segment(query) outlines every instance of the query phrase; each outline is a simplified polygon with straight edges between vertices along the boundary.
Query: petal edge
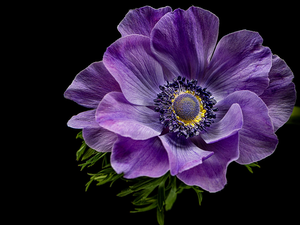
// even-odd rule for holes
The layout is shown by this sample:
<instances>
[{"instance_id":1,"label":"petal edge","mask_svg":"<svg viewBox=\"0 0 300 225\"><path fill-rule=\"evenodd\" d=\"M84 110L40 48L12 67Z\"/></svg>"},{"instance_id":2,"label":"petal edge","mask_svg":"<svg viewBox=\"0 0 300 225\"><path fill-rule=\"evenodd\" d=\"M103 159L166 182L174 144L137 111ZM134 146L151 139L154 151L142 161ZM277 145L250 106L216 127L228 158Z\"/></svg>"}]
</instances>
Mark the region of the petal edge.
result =
<instances>
[{"instance_id":1,"label":"petal edge","mask_svg":"<svg viewBox=\"0 0 300 225\"><path fill-rule=\"evenodd\" d=\"M272 65L272 55L271 50L267 47L262 46L263 38L256 32L245 30L234 32L222 37L216 47L215 51L205 74L201 81L201 84L212 92L216 100L219 101L226 97L229 94L241 90L249 90L259 95L268 87L269 83L268 75Z\"/></svg>"},{"instance_id":2,"label":"petal edge","mask_svg":"<svg viewBox=\"0 0 300 225\"><path fill-rule=\"evenodd\" d=\"M144 106L134 105L127 101L123 94L118 92L110 92L103 98L98 107L96 113L96 120L100 126L110 131L118 134L125 137L129 137L135 140L144 140L160 135L164 126L159 122L159 113L156 112Z\"/></svg>"},{"instance_id":3,"label":"petal edge","mask_svg":"<svg viewBox=\"0 0 300 225\"><path fill-rule=\"evenodd\" d=\"M98 62L95 62L90 65L79 73L75 78L71 84L64 93L64 97L68 99L72 100L81 105L90 108L96 108L101 100L104 96L106 94L112 91L121 91L119 85L109 72L104 65L102 61Z\"/></svg>"},{"instance_id":4,"label":"petal edge","mask_svg":"<svg viewBox=\"0 0 300 225\"><path fill-rule=\"evenodd\" d=\"M294 77L293 73L287 65L284 60L273 54L272 67L269 74L270 82L269 86L260 97L266 104L269 110L269 114L272 120L274 127L275 132L288 121L293 110L296 100L296 92L294 83L292 81Z\"/></svg>"},{"instance_id":5,"label":"petal edge","mask_svg":"<svg viewBox=\"0 0 300 225\"><path fill-rule=\"evenodd\" d=\"M117 28L123 37L129 35L135 34L139 34L144 35L149 37L152 30L155 25L164 15L173 10L169 6L156 9L153 8L149 6L144 6L146 7L143 7L132 10L129 11L124 18L120 23Z\"/></svg>"},{"instance_id":6,"label":"petal edge","mask_svg":"<svg viewBox=\"0 0 300 225\"><path fill-rule=\"evenodd\" d=\"M208 191L213 193L222 190L227 183L226 174L228 165L239 157L238 144L239 137L237 133L227 138L222 140L218 142L212 144L208 144L202 143L202 148L208 150L213 151L214 155L209 158L199 165L195 167L178 174L177 177L185 183L190 186L195 185L200 187Z\"/></svg>"},{"instance_id":7,"label":"petal edge","mask_svg":"<svg viewBox=\"0 0 300 225\"><path fill-rule=\"evenodd\" d=\"M132 139L119 136L118 140L115 144L112 152L111 161L112 166L117 173L124 173L124 177L129 179L134 178L141 176L155 177L159 177L165 174L169 169L169 165L168 161L167 154L158 137L151 138L146 140L132 140Z\"/></svg>"},{"instance_id":8,"label":"petal edge","mask_svg":"<svg viewBox=\"0 0 300 225\"><path fill-rule=\"evenodd\" d=\"M171 175L175 175L186 170L187 170L200 164L205 160L213 155L215 153L208 151L204 151L196 146L196 145L189 140L184 137L177 137L176 133L169 133L158 137L161 139L161 140L168 154L169 161L170 165L170 171Z\"/></svg>"},{"instance_id":9,"label":"petal edge","mask_svg":"<svg viewBox=\"0 0 300 225\"><path fill-rule=\"evenodd\" d=\"M212 126L207 128L206 132L200 134L203 140L208 144L216 142L226 138L236 133L242 128L243 124L243 116L242 111L239 105L235 103L229 108L229 109L227 113L225 115L220 121L216 123L211 125Z\"/></svg>"},{"instance_id":10,"label":"petal edge","mask_svg":"<svg viewBox=\"0 0 300 225\"><path fill-rule=\"evenodd\" d=\"M216 104L219 109L219 113L223 113L227 111L233 103L237 103L241 107L243 114L243 128L239 132L240 139L239 144L240 157L236 161L241 164L249 164L253 162L256 162L272 154L275 150L278 143L277 135L275 135L272 122L268 112L268 109L265 103L253 92L244 90L245 91L237 91L229 95L224 99Z\"/></svg>"},{"instance_id":11,"label":"petal edge","mask_svg":"<svg viewBox=\"0 0 300 225\"><path fill-rule=\"evenodd\" d=\"M162 67L156 60L150 49L150 40L148 37L140 35L129 35L119 39L110 46L104 54L103 61L106 67L119 84L123 93L127 100L133 104L148 106L154 106L154 100L160 91L159 86L164 83L164 77Z\"/></svg>"}]
</instances>

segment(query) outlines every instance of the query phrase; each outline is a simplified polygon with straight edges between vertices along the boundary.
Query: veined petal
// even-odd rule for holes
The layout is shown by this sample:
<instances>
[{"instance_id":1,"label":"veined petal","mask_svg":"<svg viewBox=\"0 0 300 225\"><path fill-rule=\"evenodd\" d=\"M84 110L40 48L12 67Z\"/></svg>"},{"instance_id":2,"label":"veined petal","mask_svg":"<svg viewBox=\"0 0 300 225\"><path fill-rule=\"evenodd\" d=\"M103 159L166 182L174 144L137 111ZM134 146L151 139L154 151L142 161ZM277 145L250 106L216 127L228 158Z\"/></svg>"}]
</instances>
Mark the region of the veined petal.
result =
<instances>
[{"instance_id":1,"label":"veined petal","mask_svg":"<svg viewBox=\"0 0 300 225\"><path fill-rule=\"evenodd\" d=\"M218 36L219 21L217 17L209 11L196 7L191 7L186 11L177 8L173 13L168 13L158 21L153 29L150 37L152 50L163 65L164 65L173 73L175 77L179 76L183 76L189 79L198 79L198 76L202 74L208 63L213 52Z\"/></svg>"},{"instance_id":2,"label":"veined petal","mask_svg":"<svg viewBox=\"0 0 300 225\"><path fill-rule=\"evenodd\" d=\"M239 147L240 154L239 159L236 161L241 164L247 164L258 161L272 154L277 146L278 140L276 135L275 135L271 119L268 113L268 109L264 102L254 93L249 91L238 91L229 95L224 99L216 104L219 110L217 113L220 117L230 108L232 104L237 103L241 107L243 115L243 126L239 133L240 140Z\"/></svg>"},{"instance_id":3,"label":"veined petal","mask_svg":"<svg viewBox=\"0 0 300 225\"><path fill-rule=\"evenodd\" d=\"M83 129L82 133L86 144L91 148L99 152L111 152L113 146L117 139L118 135L101 127L100 128L99 124L97 128L92 128L88 127Z\"/></svg>"},{"instance_id":4,"label":"veined petal","mask_svg":"<svg viewBox=\"0 0 300 225\"><path fill-rule=\"evenodd\" d=\"M213 152L209 151L205 151L199 148L188 139L184 137L179 137L174 133L169 133L158 137L161 139L161 140L168 154L171 175L175 175L186 170L187 170L200 164L205 160L214 154Z\"/></svg>"},{"instance_id":5,"label":"veined petal","mask_svg":"<svg viewBox=\"0 0 300 225\"><path fill-rule=\"evenodd\" d=\"M96 110L90 110L78 114L78 115L72 117L68 122L68 126L73 128L82 129L83 129L82 133L84 140L89 147L97 151L102 152L110 152L114 143L115 142L117 138L117 134L116 134L105 129L99 126L99 125L96 121L95 116Z\"/></svg>"},{"instance_id":6,"label":"veined petal","mask_svg":"<svg viewBox=\"0 0 300 225\"><path fill-rule=\"evenodd\" d=\"M239 142L238 133L237 133L227 138L222 140L211 144L207 144L203 141L198 142L202 148L208 151L214 152L214 155L213 155L207 159L201 164L197 166L176 175L178 178L188 185L192 186L195 185L200 187L210 192L215 192L219 191L224 188L227 182L226 176L227 168L230 162L235 161L239 156L239 149L238 151Z\"/></svg>"},{"instance_id":7,"label":"veined petal","mask_svg":"<svg viewBox=\"0 0 300 225\"><path fill-rule=\"evenodd\" d=\"M214 53L211 61L204 76L200 81L201 85L208 88L213 94L216 100L218 101L224 98L229 94L235 91L242 90L249 90L259 95L268 87L269 83L268 74L272 65L272 54L269 48L261 46L263 40L258 33L246 30L241 30L224 36L219 42Z\"/></svg>"},{"instance_id":8,"label":"veined petal","mask_svg":"<svg viewBox=\"0 0 300 225\"><path fill-rule=\"evenodd\" d=\"M268 107L270 116L272 120L274 126L274 130L277 131L281 126L287 122L293 110L295 104L296 98L296 92L294 83L292 83L294 76L291 70L287 65L282 59L275 55L274 54L272 61L272 67L269 74L270 82L268 87L260 97L264 101Z\"/></svg>"},{"instance_id":9,"label":"veined petal","mask_svg":"<svg viewBox=\"0 0 300 225\"><path fill-rule=\"evenodd\" d=\"M201 134L202 139L207 143L213 143L219 141L228 137L236 133L242 128L243 124L243 116L242 111L239 105L237 104L233 104L229 109L225 116L218 122L216 123L211 125L211 127L206 128L206 131L202 133Z\"/></svg>"},{"instance_id":10,"label":"veined petal","mask_svg":"<svg viewBox=\"0 0 300 225\"><path fill-rule=\"evenodd\" d=\"M96 110L90 110L88 111L87 111L80 113L79 114L74 116L68 121L67 125L70 127L77 129L82 129L87 127L94 128L98 128L99 126L95 119L95 114Z\"/></svg>"},{"instance_id":11,"label":"veined petal","mask_svg":"<svg viewBox=\"0 0 300 225\"><path fill-rule=\"evenodd\" d=\"M155 177L159 177L165 174L169 169L168 157L166 152L159 138L157 137L152 138L145 140L132 140L134 139L119 136L117 141L114 145L111 158L111 162L112 166L117 173L124 173L124 177L129 179L134 178L141 176Z\"/></svg>"},{"instance_id":12,"label":"veined petal","mask_svg":"<svg viewBox=\"0 0 300 225\"><path fill-rule=\"evenodd\" d=\"M172 10L169 6L157 9L155 9L149 6L145 6L145 7L135 9L128 12L125 17L120 23L117 27L122 36L125 36L133 34L139 34L144 35L149 37L152 30L152 29L155 25L161 18L163 16L168 12L172 11Z\"/></svg>"},{"instance_id":13,"label":"veined petal","mask_svg":"<svg viewBox=\"0 0 300 225\"><path fill-rule=\"evenodd\" d=\"M101 100L104 96L106 94L112 91L121 91L119 86L115 79L111 75L105 67L102 61L93 63L79 73L65 92L64 95L65 98L72 100L81 105L90 108L96 108Z\"/></svg>"},{"instance_id":14,"label":"veined petal","mask_svg":"<svg viewBox=\"0 0 300 225\"><path fill-rule=\"evenodd\" d=\"M163 84L164 80L162 68L158 62L155 59L150 49L150 40L148 37L140 35L130 35L119 39L108 48L104 55L103 60L106 67L120 85L122 92L128 101L133 104L151 106L155 106L153 101L158 93L160 92L159 85Z\"/></svg>"},{"instance_id":15,"label":"veined petal","mask_svg":"<svg viewBox=\"0 0 300 225\"><path fill-rule=\"evenodd\" d=\"M111 92L104 97L100 103L97 109L96 114L96 120L101 127L125 137L129 137L136 140L144 140L160 135L164 126L159 122L159 113L156 112L144 106L134 105L127 101L123 94L118 92Z\"/></svg>"}]
</instances>

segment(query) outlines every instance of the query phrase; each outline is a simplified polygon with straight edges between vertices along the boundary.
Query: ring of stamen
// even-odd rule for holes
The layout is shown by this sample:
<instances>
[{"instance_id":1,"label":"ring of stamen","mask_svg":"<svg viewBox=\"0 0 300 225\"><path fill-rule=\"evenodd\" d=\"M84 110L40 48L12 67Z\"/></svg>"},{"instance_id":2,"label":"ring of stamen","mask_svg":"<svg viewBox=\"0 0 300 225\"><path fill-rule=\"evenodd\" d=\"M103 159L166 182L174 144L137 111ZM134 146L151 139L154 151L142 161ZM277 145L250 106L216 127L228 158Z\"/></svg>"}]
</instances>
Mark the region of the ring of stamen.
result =
<instances>
[{"instance_id":1,"label":"ring of stamen","mask_svg":"<svg viewBox=\"0 0 300 225\"><path fill-rule=\"evenodd\" d=\"M179 76L171 82L167 82L167 84L159 87L162 92L158 94L156 99L154 101L156 106L155 110L161 114L160 119L161 123L168 127L170 132L177 132L177 136L185 136L186 138L195 136L200 134L205 128L210 126L216 116L214 112L218 109L213 107L216 103L216 100L211 95L211 93L197 85L197 80L187 80Z\"/></svg>"}]
</instances>

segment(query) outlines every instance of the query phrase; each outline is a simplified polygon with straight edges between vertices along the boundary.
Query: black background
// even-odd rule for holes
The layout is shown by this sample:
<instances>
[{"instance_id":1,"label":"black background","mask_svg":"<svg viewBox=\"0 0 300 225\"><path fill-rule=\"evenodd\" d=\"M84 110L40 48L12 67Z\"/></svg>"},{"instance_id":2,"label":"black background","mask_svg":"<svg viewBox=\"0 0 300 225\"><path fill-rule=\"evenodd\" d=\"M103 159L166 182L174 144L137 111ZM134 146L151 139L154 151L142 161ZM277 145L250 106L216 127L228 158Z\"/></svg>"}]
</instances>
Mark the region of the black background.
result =
<instances>
[{"instance_id":1,"label":"black background","mask_svg":"<svg viewBox=\"0 0 300 225\"><path fill-rule=\"evenodd\" d=\"M35 141L32 155L38 156L38 160L24 168L29 178L16 189L25 191L21 196L26 198L13 200L14 207L19 206L19 210L26 209L30 204L36 207L23 215L24 219L37 220L42 224L49 222L96 224L117 224L121 223L132 224L157 224L155 211L138 214L130 214L129 211L134 209L130 197L119 198L115 195L126 187L123 182L116 182L111 188L107 185L98 187L92 184L86 193L85 186L89 179L88 172L97 172L97 167L81 171L74 155L82 143L74 138L79 131L65 126L70 117L86 109L69 100L63 99L63 93L72 81L76 74L95 61L100 61L107 47L120 37L116 27L130 9L148 5L156 8L169 5L174 9L179 8L186 9L192 5L199 6L216 14L220 20L219 38L231 32L243 29L258 31L264 39L264 45L270 47L273 52L285 60L294 72L296 85L300 80L299 55L299 22L296 2L292 5L285 1L278 3L266 4L259 2L248 1L237 4L226 1L222 4L211 1L184 1L176 3L172 1L159 1L159 5L148 1L132 4L106 1L104 2L81 2L66 4L44 3L40 5L34 5L35 9L27 12L24 21L20 20L21 28L34 35L29 35L23 45L27 52L35 54L36 61L30 63L30 72L37 74L31 82L37 81L41 84L31 89L32 97L38 104L35 120L38 124L33 134L28 134L27 142ZM172 210L165 213L165 225L182 221L186 224L199 224L207 220L214 225L216 221L241 223L250 222L284 220L286 224L293 223L299 210L299 168L298 164L299 148L299 126L297 132L294 125L286 125L277 132L279 144L274 154L260 162L261 169L254 168L254 174L249 173L246 168L235 163L230 164L227 174L228 183L222 191L212 194L204 192L202 206L198 206L196 194L191 190L187 190L180 194ZM44 100L37 100L40 96Z\"/></svg>"}]
</instances>

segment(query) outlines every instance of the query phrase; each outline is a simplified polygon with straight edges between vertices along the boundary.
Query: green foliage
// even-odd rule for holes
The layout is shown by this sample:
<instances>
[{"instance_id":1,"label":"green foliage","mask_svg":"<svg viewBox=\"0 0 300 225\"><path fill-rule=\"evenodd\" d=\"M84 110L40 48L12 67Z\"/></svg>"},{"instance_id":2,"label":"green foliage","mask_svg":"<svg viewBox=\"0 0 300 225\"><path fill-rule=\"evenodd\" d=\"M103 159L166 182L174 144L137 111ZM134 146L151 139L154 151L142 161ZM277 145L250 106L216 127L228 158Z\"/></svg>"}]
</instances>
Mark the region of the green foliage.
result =
<instances>
[{"instance_id":1,"label":"green foliage","mask_svg":"<svg viewBox=\"0 0 300 225\"><path fill-rule=\"evenodd\" d=\"M195 191L197 195L198 199L198 202L201 207L202 199L202 194L203 190L202 190L197 186L192 186L192 187Z\"/></svg>"},{"instance_id":2,"label":"green foliage","mask_svg":"<svg viewBox=\"0 0 300 225\"><path fill-rule=\"evenodd\" d=\"M199 205L201 205L202 197L202 191L199 187L193 186L188 186L181 182L177 188L177 179L175 176L171 176L169 172L163 176L159 178L153 178L145 177L137 178L133 180L128 180L128 182L134 182L134 184L129 186L129 188L124 190L120 192L117 196L122 197L132 194L135 198L132 203L138 207L130 213L135 213L148 211L156 208L157 216L157 220L160 225L164 225L164 212L170 210L177 199L177 195L185 189L191 189L195 190L198 197Z\"/></svg>"},{"instance_id":3,"label":"green foliage","mask_svg":"<svg viewBox=\"0 0 300 225\"><path fill-rule=\"evenodd\" d=\"M300 125L300 108L299 106L295 106L291 115L287 123L287 124L291 124Z\"/></svg>"},{"instance_id":4,"label":"green foliage","mask_svg":"<svg viewBox=\"0 0 300 225\"><path fill-rule=\"evenodd\" d=\"M166 211L169 211L171 209L177 198L177 190L176 181L176 177L170 177L170 182L171 188L167 197L165 201L165 207Z\"/></svg>"},{"instance_id":5,"label":"green foliage","mask_svg":"<svg viewBox=\"0 0 300 225\"><path fill-rule=\"evenodd\" d=\"M90 180L86 185L86 191L92 182L94 181L98 182L97 184L98 186L101 185L108 183L111 183L110 186L117 180L123 176L123 174L118 174L114 171L110 165L111 164L107 164L106 167L97 173L96 174L92 174L88 173L91 177Z\"/></svg>"},{"instance_id":6,"label":"green foliage","mask_svg":"<svg viewBox=\"0 0 300 225\"><path fill-rule=\"evenodd\" d=\"M102 160L102 166L99 172L94 174L88 173L91 176L89 181L86 185L86 191L92 182L97 182L97 185L102 185L108 183L111 185L120 178L130 184L128 188L120 192L117 196L122 197L129 195L133 195L134 199L132 203L135 207L131 213L145 212L156 208L158 225L164 225L164 212L170 210L178 197L176 196L186 189L192 189L197 193L199 205L201 205L202 199L202 190L196 186L188 186L180 181L177 181L176 177L171 175L169 172L159 178L141 177L128 180L123 178L123 174L117 174L110 165L109 157L109 153L98 152L88 147L84 141L80 131L76 138L82 139L82 144L76 154L77 161L86 161L79 165L82 169L92 166L97 162ZM180 182L178 187L177 182Z\"/></svg>"},{"instance_id":7,"label":"green foliage","mask_svg":"<svg viewBox=\"0 0 300 225\"><path fill-rule=\"evenodd\" d=\"M197 186L188 186L176 178L176 176L172 176L169 172L159 178L141 177L134 179L128 179L123 178L123 174L117 174L110 165L110 153L106 153L98 152L88 147L84 141L80 131L76 138L82 139L82 144L76 154L77 161L85 161L79 165L82 169L93 166L96 162L101 161L101 170L97 173L88 173L90 176L90 180L86 185L86 190L88 189L91 183L95 181L99 186L110 182L110 186L116 181L120 179L129 183L129 187L126 189L121 191L117 196L122 197L132 195L135 199L131 202L135 207L131 213L145 212L151 210L156 209L158 225L164 225L164 212L171 210L177 198L177 195L188 189L193 189L197 194L199 206L202 202L202 195L203 191ZM253 172L252 168L256 167L260 168L257 162L245 165L252 174Z\"/></svg>"},{"instance_id":8,"label":"green foliage","mask_svg":"<svg viewBox=\"0 0 300 225\"><path fill-rule=\"evenodd\" d=\"M255 167L261 168L260 167L257 162L256 162L249 164L245 165L247 169L248 169L250 173L254 173L253 172L252 168Z\"/></svg>"},{"instance_id":9,"label":"green foliage","mask_svg":"<svg viewBox=\"0 0 300 225\"><path fill-rule=\"evenodd\" d=\"M82 160L80 161L88 160L84 163L78 165L81 166L81 170L83 170L86 166L88 167L92 166L99 160L106 155L106 153L98 152L88 147L83 139L82 134L82 132L81 132L75 137L81 139L82 139L82 144L80 148L76 153L76 160L78 161ZM107 159L104 161L107 162Z\"/></svg>"}]
</instances>

